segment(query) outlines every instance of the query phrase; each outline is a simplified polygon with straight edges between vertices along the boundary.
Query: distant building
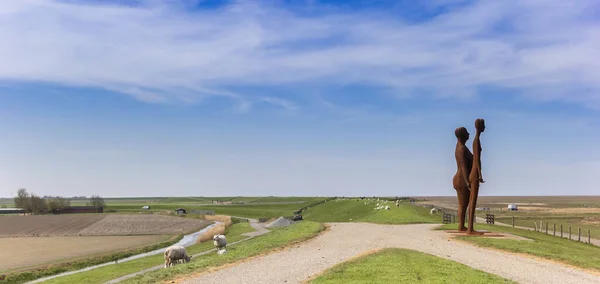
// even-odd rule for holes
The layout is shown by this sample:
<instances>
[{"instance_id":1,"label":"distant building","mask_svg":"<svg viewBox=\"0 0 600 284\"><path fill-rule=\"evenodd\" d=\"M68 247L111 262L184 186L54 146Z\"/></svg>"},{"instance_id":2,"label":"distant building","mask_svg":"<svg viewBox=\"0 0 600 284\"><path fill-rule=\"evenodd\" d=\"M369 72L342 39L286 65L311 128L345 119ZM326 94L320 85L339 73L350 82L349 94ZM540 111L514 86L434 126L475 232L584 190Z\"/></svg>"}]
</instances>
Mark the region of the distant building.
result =
<instances>
[{"instance_id":1,"label":"distant building","mask_svg":"<svg viewBox=\"0 0 600 284\"><path fill-rule=\"evenodd\" d=\"M0 208L0 214L23 214L26 212L23 209L19 208Z\"/></svg>"},{"instance_id":2,"label":"distant building","mask_svg":"<svg viewBox=\"0 0 600 284\"><path fill-rule=\"evenodd\" d=\"M187 211L186 210L182 208L179 208L174 210L177 215L180 215L187 214Z\"/></svg>"},{"instance_id":3,"label":"distant building","mask_svg":"<svg viewBox=\"0 0 600 284\"><path fill-rule=\"evenodd\" d=\"M508 204L508 211L518 211L518 208L516 204Z\"/></svg>"}]
</instances>

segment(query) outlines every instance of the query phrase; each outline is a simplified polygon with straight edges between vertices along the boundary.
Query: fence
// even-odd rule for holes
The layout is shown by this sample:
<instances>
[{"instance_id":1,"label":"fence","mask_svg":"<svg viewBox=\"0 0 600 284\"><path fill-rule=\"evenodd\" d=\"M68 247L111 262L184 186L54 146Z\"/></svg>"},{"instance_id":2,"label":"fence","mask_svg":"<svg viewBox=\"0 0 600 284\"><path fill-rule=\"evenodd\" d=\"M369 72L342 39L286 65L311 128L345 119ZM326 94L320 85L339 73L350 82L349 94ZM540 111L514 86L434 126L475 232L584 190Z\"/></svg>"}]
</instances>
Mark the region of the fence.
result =
<instances>
[{"instance_id":1,"label":"fence","mask_svg":"<svg viewBox=\"0 0 600 284\"><path fill-rule=\"evenodd\" d=\"M537 221L534 221L534 228L529 228L527 229L547 234L549 235L548 222L545 223L542 221L539 222L539 227ZM577 237L576 241L582 242L582 232L581 227L577 227ZM587 229L587 243L585 240L585 234L583 243L591 244L591 230ZM572 236L572 227L570 224L568 227L568 240L576 240ZM552 235L557 237L556 225L554 222L552 225ZM564 238L565 233L567 233L563 231L563 226L564 225L560 224L560 229L559 233L561 238ZM513 221L513 228L514 226L514 221L515 217L512 217Z\"/></svg>"}]
</instances>

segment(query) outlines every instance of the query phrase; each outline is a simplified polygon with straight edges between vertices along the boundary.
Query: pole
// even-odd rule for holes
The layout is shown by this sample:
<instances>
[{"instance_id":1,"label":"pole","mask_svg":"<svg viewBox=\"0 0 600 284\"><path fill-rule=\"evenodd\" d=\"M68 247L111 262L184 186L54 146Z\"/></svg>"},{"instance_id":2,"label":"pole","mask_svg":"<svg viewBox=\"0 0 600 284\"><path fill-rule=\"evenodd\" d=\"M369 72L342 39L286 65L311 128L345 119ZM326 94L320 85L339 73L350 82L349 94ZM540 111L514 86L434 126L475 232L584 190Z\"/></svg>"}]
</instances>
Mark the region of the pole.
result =
<instances>
[{"instance_id":1,"label":"pole","mask_svg":"<svg viewBox=\"0 0 600 284\"><path fill-rule=\"evenodd\" d=\"M571 225L569 225L569 238L571 241Z\"/></svg>"},{"instance_id":2,"label":"pole","mask_svg":"<svg viewBox=\"0 0 600 284\"><path fill-rule=\"evenodd\" d=\"M588 228L588 244L591 244L590 231Z\"/></svg>"},{"instance_id":3,"label":"pole","mask_svg":"<svg viewBox=\"0 0 600 284\"><path fill-rule=\"evenodd\" d=\"M578 231L578 240L580 243L581 239L581 229L579 226Z\"/></svg>"},{"instance_id":4,"label":"pole","mask_svg":"<svg viewBox=\"0 0 600 284\"><path fill-rule=\"evenodd\" d=\"M563 226L561 223L560 228L560 233L562 239L563 237Z\"/></svg>"},{"instance_id":5,"label":"pole","mask_svg":"<svg viewBox=\"0 0 600 284\"><path fill-rule=\"evenodd\" d=\"M515 218L516 217L512 216L512 226L514 229L515 225Z\"/></svg>"},{"instance_id":6,"label":"pole","mask_svg":"<svg viewBox=\"0 0 600 284\"><path fill-rule=\"evenodd\" d=\"M546 221L545 228L545 233L548 234L548 224Z\"/></svg>"},{"instance_id":7,"label":"pole","mask_svg":"<svg viewBox=\"0 0 600 284\"><path fill-rule=\"evenodd\" d=\"M554 222L553 225L553 235L556 236L556 227Z\"/></svg>"}]
</instances>

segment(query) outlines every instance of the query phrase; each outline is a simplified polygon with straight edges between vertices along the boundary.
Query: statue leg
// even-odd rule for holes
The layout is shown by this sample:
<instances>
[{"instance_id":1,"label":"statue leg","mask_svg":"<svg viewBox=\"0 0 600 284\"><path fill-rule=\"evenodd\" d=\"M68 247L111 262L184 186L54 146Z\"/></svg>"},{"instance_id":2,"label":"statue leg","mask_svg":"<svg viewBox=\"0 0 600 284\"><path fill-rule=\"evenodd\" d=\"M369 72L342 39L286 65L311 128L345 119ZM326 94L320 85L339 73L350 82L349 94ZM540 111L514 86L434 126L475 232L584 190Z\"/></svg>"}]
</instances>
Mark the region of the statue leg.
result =
<instances>
[{"instance_id":1,"label":"statue leg","mask_svg":"<svg viewBox=\"0 0 600 284\"><path fill-rule=\"evenodd\" d=\"M467 229L465 226L465 216L467 212L466 211L469 201L469 190L465 188L462 188L457 190L458 204L458 230L461 231L466 231Z\"/></svg>"},{"instance_id":2,"label":"statue leg","mask_svg":"<svg viewBox=\"0 0 600 284\"><path fill-rule=\"evenodd\" d=\"M467 233L470 234L483 234L483 233L475 231L473 225L474 225L476 206L478 196L479 186L479 182L478 180L476 181L471 183L471 189L469 203L468 211L469 213L468 224Z\"/></svg>"}]
</instances>

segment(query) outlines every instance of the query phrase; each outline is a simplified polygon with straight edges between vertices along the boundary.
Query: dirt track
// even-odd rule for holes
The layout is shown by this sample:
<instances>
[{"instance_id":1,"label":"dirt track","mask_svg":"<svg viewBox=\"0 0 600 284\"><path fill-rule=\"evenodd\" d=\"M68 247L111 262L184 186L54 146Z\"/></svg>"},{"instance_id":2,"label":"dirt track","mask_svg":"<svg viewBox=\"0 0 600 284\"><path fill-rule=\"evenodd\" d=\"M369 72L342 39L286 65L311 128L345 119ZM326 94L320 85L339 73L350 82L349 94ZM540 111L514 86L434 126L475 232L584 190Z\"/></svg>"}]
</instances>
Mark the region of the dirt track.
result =
<instances>
[{"instance_id":1,"label":"dirt track","mask_svg":"<svg viewBox=\"0 0 600 284\"><path fill-rule=\"evenodd\" d=\"M234 283L302 283L311 277L339 263L369 251L380 248L395 247L412 249L432 254L446 259L453 260L496 275L522 283L566 283L571 284L600 283L600 276L547 261L524 257L481 248L462 242L450 241L448 232L430 230L438 225L425 224L411 225L381 225L365 223L336 223L331 225L329 231L307 242L285 250L253 259L235 266L229 267L185 281L180 283L213 283L217 284Z\"/></svg>"}]
</instances>

